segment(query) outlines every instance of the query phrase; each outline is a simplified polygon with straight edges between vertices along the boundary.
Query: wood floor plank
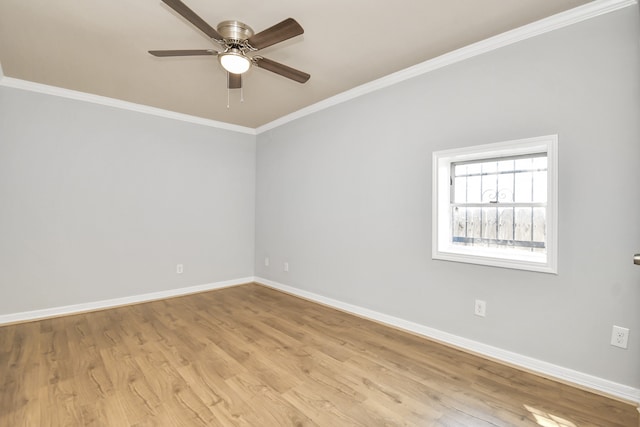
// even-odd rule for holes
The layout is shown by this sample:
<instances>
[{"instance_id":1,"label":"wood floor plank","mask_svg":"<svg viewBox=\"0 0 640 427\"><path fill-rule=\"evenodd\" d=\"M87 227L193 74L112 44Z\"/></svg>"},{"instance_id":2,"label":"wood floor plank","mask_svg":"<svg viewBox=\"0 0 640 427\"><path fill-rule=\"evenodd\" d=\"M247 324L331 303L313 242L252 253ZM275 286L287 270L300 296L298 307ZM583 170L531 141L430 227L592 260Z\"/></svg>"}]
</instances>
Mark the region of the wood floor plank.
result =
<instances>
[{"instance_id":1,"label":"wood floor plank","mask_svg":"<svg viewBox=\"0 0 640 427\"><path fill-rule=\"evenodd\" d=\"M208 368L208 363L201 367L199 363L195 363L187 366L179 367L178 370L183 379L188 383L195 393L203 398L203 402L215 416L218 423L225 425L249 426L252 424L245 418L244 409L248 404L241 396L233 391L228 385L224 379Z\"/></svg>"},{"instance_id":2,"label":"wood floor plank","mask_svg":"<svg viewBox=\"0 0 640 427\"><path fill-rule=\"evenodd\" d=\"M299 408L292 405L283 398L282 394L277 392L259 378L255 377L250 373L237 375L226 381L230 388L240 395L244 396L246 402L242 409L242 412L252 425L295 426L314 426L323 425L309 417Z\"/></svg>"},{"instance_id":3,"label":"wood floor plank","mask_svg":"<svg viewBox=\"0 0 640 427\"><path fill-rule=\"evenodd\" d=\"M637 410L631 405L552 381L398 330L261 286L250 284L215 291L84 314L0 327L0 426L224 426L489 426L636 427L639 423Z\"/></svg>"},{"instance_id":4,"label":"wood floor plank","mask_svg":"<svg viewBox=\"0 0 640 427\"><path fill-rule=\"evenodd\" d=\"M11 340L9 356L6 364L0 372L0 379L2 386L0 390L0 425L40 425L41 420L39 408L40 404L40 367L39 354L40 350L39 333L39 325L31 324L17 325Z\"/></svg>"}]
</instances>

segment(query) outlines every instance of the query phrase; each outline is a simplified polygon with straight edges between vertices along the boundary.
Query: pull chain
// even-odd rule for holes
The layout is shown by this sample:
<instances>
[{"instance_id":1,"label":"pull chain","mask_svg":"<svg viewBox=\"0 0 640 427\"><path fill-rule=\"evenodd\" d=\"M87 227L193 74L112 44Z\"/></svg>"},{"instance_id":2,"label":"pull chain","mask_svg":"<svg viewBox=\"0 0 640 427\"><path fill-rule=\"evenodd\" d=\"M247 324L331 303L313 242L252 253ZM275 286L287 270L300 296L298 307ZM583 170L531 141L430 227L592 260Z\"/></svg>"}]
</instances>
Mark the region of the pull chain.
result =
<instances>
[{"instance_id":1,"label":"pull chain","mask_svg":"<svg viewBox=\"0 0 640 427\"><path fill-rule=\"evenodd\" d=\"M227 71L226 76L227 74L227 109L231 108L230 107L230 87L229 89L230 83L230 75Z\"/></svg>"}]
</instances>

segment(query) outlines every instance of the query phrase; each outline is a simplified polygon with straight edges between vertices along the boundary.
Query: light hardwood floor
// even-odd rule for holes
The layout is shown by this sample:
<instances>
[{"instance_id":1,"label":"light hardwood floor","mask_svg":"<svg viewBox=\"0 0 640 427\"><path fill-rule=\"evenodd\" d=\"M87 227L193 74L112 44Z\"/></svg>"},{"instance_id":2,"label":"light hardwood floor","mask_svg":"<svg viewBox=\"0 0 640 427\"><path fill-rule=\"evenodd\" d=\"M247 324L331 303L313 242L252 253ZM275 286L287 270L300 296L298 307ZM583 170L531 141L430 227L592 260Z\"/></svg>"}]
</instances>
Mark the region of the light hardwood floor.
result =
<instances>
[{"instance_id":1,"label":"light hardwood floor","mask_svg":"<svg viewBox=\"0 0 640 427\"><path fill-rule=\"evenodd\" d=\"M0 426L291 426L384 426L407 425L432 426L549 426L573 427L638 426L638 413L633 406L608 399L480 358L431 341L254 284L108 310L0 327Z\"/></svg>"}]
</instances>

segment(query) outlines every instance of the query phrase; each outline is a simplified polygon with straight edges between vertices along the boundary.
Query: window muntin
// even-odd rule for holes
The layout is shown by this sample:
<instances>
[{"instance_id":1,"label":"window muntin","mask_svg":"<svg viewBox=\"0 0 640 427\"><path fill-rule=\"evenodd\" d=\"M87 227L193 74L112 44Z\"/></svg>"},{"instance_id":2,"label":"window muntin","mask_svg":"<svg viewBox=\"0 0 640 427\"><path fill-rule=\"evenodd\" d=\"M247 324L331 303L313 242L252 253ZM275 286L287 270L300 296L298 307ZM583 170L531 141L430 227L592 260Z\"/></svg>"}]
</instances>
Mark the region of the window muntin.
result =
<instances>
[{"instance_id":1,"label":"window muntin","mask_svg":"<svg viewBox=\"0 0 640 427\"><path fill-rule=\"evenodd\" d=\"M557 135L552 135L512 141L433 152L433 209L432 224L433 230L432 257L436 259L552 273L557 273Z\"/></svg>"}]
</instances>

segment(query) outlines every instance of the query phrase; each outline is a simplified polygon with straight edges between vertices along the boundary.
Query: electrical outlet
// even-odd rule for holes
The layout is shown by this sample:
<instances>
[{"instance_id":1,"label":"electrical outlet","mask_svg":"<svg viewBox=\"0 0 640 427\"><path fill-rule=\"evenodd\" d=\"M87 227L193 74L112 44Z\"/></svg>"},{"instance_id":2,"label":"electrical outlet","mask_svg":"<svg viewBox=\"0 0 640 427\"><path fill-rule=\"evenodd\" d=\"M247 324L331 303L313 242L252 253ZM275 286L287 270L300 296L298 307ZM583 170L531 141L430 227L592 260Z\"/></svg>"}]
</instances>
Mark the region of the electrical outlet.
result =
<instances>
[{"instance_id":1,"label":"electrical outlet","mask_svg":"<svg viewBox=\"0 0 640 427\"><path fill-rule=\"evenodd\" d=\"M612 329L611 345L626 349L628 345L629 330L630 329L614 325Z\"/></svg>"},{"instance_id":2,"label":"electrical outlet","mask_svg":"<svg viewBox=\"0 0 640 427\"><path fill-rule=\"evenodd\" d=\"M486 315L486 302L482 300L475 300L475 315L483 317L487 316Z\"/></svg>"},{"instance_id":3,"label":"electrical outlet","mask_svg":"<svg viewBox=\"0 0 640 427\"><path fill-rule=\"evenodd\" d=\"M283 270L286 272L290 271L289 270L289 264L288 262L284 262L283 266Z\"/></svg>"},{"instance_id":4,"label":"electrical outlet","mask_svg":"<svg viewBox=\"0 0 640 427\"><path fill-rule=\"evenodd\" d=\"M267 268L270 264L270 262L269 257L265 257L264 260L264 264Z\"/></svg>"},{"instance_id":5,"label":"electrical outlet","mask_svg":"<svg viewBox=\"0 0 640 427\"><path fill-rule=\"evenodd\" d=\"M183 264L177 264L176 269L176 273L178 274L182 274L184 269L183 266Z\"/></svg>"}]
</instances>

